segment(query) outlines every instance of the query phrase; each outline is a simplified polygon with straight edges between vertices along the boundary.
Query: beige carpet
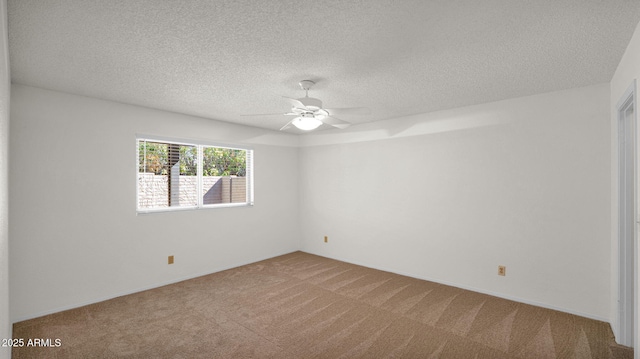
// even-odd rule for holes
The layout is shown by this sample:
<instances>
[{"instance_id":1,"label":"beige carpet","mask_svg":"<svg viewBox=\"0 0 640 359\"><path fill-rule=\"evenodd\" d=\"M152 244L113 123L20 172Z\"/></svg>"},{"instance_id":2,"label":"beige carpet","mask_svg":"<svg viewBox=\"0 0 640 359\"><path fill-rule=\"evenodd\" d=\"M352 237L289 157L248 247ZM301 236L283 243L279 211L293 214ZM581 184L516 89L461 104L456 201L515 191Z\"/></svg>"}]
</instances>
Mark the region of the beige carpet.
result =
<instances>
[{"instance_id":1,"label":"beige carpet","mask_svg":"<svg viewBox=\"0 0 640 359\"><path fill-rule=\"evenodd\" d=\"M456 288L345 263L301 252L296 252L284 256L103 302L14 324L14 338L60 339L62 345L56 348L26 347L13 349L13 358L493 358L612 358L613 335L608 324L568 314L519 303ZM624 349L617 355L630 355Z\"/></svg>"}]
</instances>

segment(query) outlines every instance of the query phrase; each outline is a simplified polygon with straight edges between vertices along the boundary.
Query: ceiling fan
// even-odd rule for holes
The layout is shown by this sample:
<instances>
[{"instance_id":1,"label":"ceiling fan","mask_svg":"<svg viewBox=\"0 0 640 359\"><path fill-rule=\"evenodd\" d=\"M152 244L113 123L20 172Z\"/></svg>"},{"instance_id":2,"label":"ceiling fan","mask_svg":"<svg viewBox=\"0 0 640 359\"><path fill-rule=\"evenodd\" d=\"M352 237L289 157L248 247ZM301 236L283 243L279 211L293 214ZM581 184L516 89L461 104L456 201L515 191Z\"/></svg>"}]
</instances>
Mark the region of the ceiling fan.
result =
<instances>
[{"instance_id":1,"label":"ceiling fan","mask_svg":"<svg viewBox=\"0 0 640 359\"><path fill-rule=\"evenodd\" d=\"M303 80L299 82L301 89L305 91L305 97L296 99L284 96L292 105L291 111L286 113L270 114L263 114L241 115L244 116L266 116L275 115L296 116L279 130L283 131L294 126L300 130L309 131L317 128L321 125L326 124L337 128L344 129L352 124L336 117L335 114L354 115L365 115L370 113L369 109L360 107L354 108L344 108L324 109L322 106L322 101L308 96L308 90L316 83L310 80Z\"/></svg>"}]
</instances>

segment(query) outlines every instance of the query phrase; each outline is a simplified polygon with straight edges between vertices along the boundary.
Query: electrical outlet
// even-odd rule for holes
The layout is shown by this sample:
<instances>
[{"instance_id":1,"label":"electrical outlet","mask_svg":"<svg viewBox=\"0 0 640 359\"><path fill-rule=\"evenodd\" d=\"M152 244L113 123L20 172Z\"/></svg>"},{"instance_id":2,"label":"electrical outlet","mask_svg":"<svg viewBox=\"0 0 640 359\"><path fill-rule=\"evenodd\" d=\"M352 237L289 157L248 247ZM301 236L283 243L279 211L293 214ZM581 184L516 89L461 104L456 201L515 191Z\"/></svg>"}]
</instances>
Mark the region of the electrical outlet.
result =
<instances>
[{"instance_id":1,"label":"electrical outlet","mask_svg":"<svg viewBox=\"0 0 640 359\"><path fill-rule=\"evenodd\" d=\"M506 276L506 266L498 266L498 275L502 276Z\"/></svg>"},{"instance_id":2,"label":"electrical outlet","mask_svg":"<svg viewBox=\"0 0 640 359\"><path fill-rule=\"evenodd\" d=\"M169 256L168 257L168 264L173 264L174 262L174 257L175 256L171 255Z\"/></svg>"},{"instance_id":3,"label":"electrical outlet","mask_svg":"<svg viewBox=\"0 0 640 359\"><path fill-rule=\"evenodd\" d=\"M328 243L328 236L324 236L324 242L327 243Z\"/></svg>"}]
</instances>

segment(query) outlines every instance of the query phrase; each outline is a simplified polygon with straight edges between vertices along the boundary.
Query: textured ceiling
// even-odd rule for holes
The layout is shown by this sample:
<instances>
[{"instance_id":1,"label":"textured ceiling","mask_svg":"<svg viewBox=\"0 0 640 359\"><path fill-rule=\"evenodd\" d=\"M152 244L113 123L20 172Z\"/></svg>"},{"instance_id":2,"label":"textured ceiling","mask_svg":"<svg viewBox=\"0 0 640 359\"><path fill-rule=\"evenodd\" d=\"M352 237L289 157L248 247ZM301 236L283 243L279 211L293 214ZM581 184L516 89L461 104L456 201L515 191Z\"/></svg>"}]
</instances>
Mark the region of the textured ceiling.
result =
<instances>
[{"instance_id":1,"label":"textured ceiling","mask_svg":"<svg viewBox=\"0 0 640 359\"><path fill-rule=\"evenodd\" d=\"M285 0L281 1L143 0L8 0L11 82L277 130L289 120L285 116L243 117L239 114L287 112L290 105L280 96L303 97L297 83L307 78L318 82L309 95L321 99L327 107L370 107L372 115L341 117L355 124L606 82L610 80L640 18L640 0L415 0Z\"/></svg>"}]
</instances>

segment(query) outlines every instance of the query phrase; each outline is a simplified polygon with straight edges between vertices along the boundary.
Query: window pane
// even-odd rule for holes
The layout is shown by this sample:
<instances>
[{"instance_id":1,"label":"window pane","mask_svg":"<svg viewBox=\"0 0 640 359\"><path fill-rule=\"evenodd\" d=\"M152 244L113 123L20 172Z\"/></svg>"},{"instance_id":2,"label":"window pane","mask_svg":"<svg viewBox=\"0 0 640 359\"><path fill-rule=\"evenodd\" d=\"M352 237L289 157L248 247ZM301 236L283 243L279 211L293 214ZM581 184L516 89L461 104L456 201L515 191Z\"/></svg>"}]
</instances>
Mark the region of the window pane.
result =
<instances>
[{"instance_id":1,"label":"window pane","mask_svg":"<svg viewBox=\"0 0 640 359\"><path fill-rule=\"evenodd\" d=\"M170 141L137 138L138 166L137 185L138 189L137 210L143 212L150 210L170 210L176 208L224 207L230 205L253 205L252 150L204 145L174 143Z\"/></svg>"},{"instance_id":2,"label":"window pane","mask_svg":"<svg viewBox=\"0 0 640 359\"><path fill-rule=\"evenodd\" d=\"M242 203L247 202L247 162L246 160L247 150L203 146L203 168L202 187L203 205L208 205L226 203Z\"/></svg>"},{"instance_id":3,"label":"window pane","mask_svg":"<svg viewBox=\"0 0 640 359\"><path fill-rule=\"evenodd\" d=\"M172 207L193 207L198 205L197 187L197 147L195 146L139 140L138 145L139 160L138 181L138 209L150 209Z\"/></svg>"}]
</instances>

